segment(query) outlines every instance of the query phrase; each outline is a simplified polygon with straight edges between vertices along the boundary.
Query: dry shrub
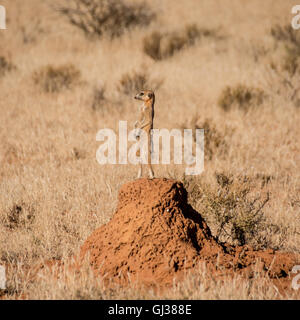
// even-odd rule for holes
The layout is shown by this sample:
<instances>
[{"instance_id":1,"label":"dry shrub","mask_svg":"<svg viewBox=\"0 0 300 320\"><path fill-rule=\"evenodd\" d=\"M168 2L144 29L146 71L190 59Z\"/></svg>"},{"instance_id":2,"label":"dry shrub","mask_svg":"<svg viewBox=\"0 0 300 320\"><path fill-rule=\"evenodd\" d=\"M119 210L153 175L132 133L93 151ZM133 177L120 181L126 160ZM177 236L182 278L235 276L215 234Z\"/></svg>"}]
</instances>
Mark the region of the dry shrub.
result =
<instances>
[{"instance_id":1,"label":"dry shrub","mask_svg":"<svg viewBox=\"0 0 300 320\"><path fill-rule=\"evenodd\" d=\"M99 87L95 87L93 91L92 105L92 109L95 111L102 110L104 106L106 101L105 94L105 88L103 87L97 88Z\"/></svg>"},{"instance_id":2,"label":"dry shrub","mask_svg":"<svg viewBox=\"0 0 300 320\"><path fill-rule=\"evenodd\" d=\"M50 93L59 92L65 89L69 89L73 84L77 83L80 77L80 71L76 67L71 64L66 64L68 65L63 65L58 67L54 67L50 65L43 67L38 71L34 72L33 77L35 84L39 85L45 92Z\"/></svg>"},{"instance_id":3,"label":"dry shrub","mask_svg":"<svg viewBox=\"0 0 300 320\"><path fill-rule=\"evenodd\" d=\"M299 83L300 77L300 62L298 53L292 50L288 49L284 58L283 58L281 63L277 63L271 62L267 73L269 85L268 84L269 89L275 97L279 96L283 97L285 101L291 101L294 106L300 107L300 95L299 97L300 87Z\"/></svg>"},{"instance_id":4,"label":"dry shrub","mask_svg":"<svg viewBox=\"0 0 300 320\"><path fill-rule=\"evenodd\" d=\"M271 34L272 36L275 40L284 42L288 45L292 45L292 46L300 48L300 36L298 31L293 29L291 25L289 24L284 26L276 25L271 28Z\"/></svg>"},{"instance_id":5,"label":"dry shrub","mask_svg":"<svg viewBox=\"0 0 300 320\"><path fill-rule=\"evenodd\" d=\"M142 71L138 72L134 71L130 73L123 74L120 80L117 88L120 93L130 96L134 95L141 90L146 89L150 89L154 91L158 89L161 85L162 84L162 80L158 80L158 79L151 81L146 71Z\"/></svg>"},{"instance_id":6,"label":"dry shrub","mask_svg":"<svg viewBox=\"0 0 300 320\"><path fill-rule=\"evenodd\" d=\"M18 228L30 228L30 225L33 223L35 215L35 210L32 205L29 205L23 202L19 203L16 203L11 207L1 221L4 226L11 230L17 229Z\"/></svg>"},{"instance_id":7,"label":"dry shrub","mask_svg":"<svg viewBox=\"0 0 300 320\"><path fill-rule=\"evenodd\" d=\"M149 7L145 2L131 3L127 1L113 0L73 0L66 2L65 6L59 8L59 11L68 18L69 22L82 30L87 35L101 37L105 34L112 38L120 36L128 29L137 26L147 26L155 16L154 12Z\"/></svg>"},{"instance_id":8,"label":"dry shrub","mask_svg":"<svg viewBox=\"0 0 300 320\"><path fill-rule=\"evenodd\" d=\"M262 104L266 95L263 90L257 88L249 87L239 84L237 86L233 87L228 86L222 91L220 96L218 100L218 104L223 110L228 111L233 107L237 107L244 111L248 111L250 107L258 106L258 105Z\"/></svg>"},{"instance_id":9,"label":"dry shrub","mask_svg":"<svg viewBox=\"0 0 300 320\"><path fill-rule=\"evenodd\" d=\"M26 44L35 43L37 40L38 36L45 33L45 29L42 26L42 20L39 18L35 19L37 20L31 22L30 24L22 25L20 29L20 30L22 37L23 43Z\"/></svg>"},{"instance_id":10,"label":"dry shrub","mask_svg":"<svg viewBox=\"0 0 300 320\"><path fill-rule=\"evenodd\" d=\"M265 44L260 42L255 42L250 46L249 51L251 56L256 63L259 62L264 62L262 61L261 61L263 57L266 57L270 52L272 50L265 46Z\"/></svg>"},{"instance_id":11,"label":"dry shrub","mask_svg":"<svg viewBox=\"0 0 300 320\"><path fill-rule=\"evenodd\" d=\"M289 25L284 26L276 25L271 30L271 34L276 41L283 44L285 51L285 55L282 60L283 60L281 66L282 70L287 71L290 76L294 76L299 70L300 43L300 38L299 33L295 30Z\"/></svg>"},{"instance_id":12,"label":"dry shrub","mask_svg":"<svg viewBox=\"0 0 300 320\"><path fill-rule=\"evenodd\" d=\"M203 121L199 121L200 117L194 116L188 125L188 128L190 128L194 131L197 129L204 129L204 144L205 160L211 160L217 156L224 156L229 147L227 142L224 137L229 137L233 134L233 130L227 127L226 127L224 132L220 131L211 119L206 119ZM182 129L186 128L185 124L180 126ZM195 135L194 138L195 140Z\"/></svg>"},{"instance_id":13,"label":"dry shrub","mask_svg":"<svg viewBox=\"0 0 300 320\"><path fill-rule=\"evenodd\" d=\"M274 176L266 174L258 173L257 173L255 177L256 180L261 183L261 188L263 188L267 185L273 180L274 180Z\"/></svg>"},{"instance_id":14,"label":"dry shrub","mask_svg":"<svg viewBox=\"0 0 300 320\"><path fill-rule=\"evenodd\" d=\"M224 154L228 147L228 145L224 138L226 134L222 134L212 122L211 120L207 119L205 121L199 124L199 127L204 129L205 141L205 158L211 161L214 155L219 155Z\"/></svg>"},{"instance_id":15,"label":"dry shrub","mask_svg":"<svg viewBox=\"0 0 300 320\"><path fill-rule=\"evenodd\" d=\"M73 159L77 160L84 159L86 158L86 154L85 150L75 147L73 147L71 151L71 153L73 157Z\"/></svg>"},{"instance_id":16,"label":"dry shrub","mask_svg":"<svg viewBox=\"0 0 300 320\"><path fill-rule=\"evenodd\" d=\"M187 47L194 45L197 40L203 37L217 37L216 31L207 29L200 29L197 25L193 24L192 25L188 25L182 30L169 33L162 33L158 31L155 31L148 36L144 38L143 43L143 48L145 53L149 56L155 60L161 60L173 56L177 52Z\"/></svg>"},{"instance_id":17,"label":"dry shrub","mask_svg":"<svg viewBox=\"0 0 300 320\"><path fill-rule=\"evenodd\" d=\"M246 176L239 176L235 177L231 174L219 173L215 173L217 188L202 182L196 178L186 179L185 184L189 192L189 196L191 204L204 215L207 222L210 226L217 239L222 242L226 241L236 245L243 245L248 244L258 248L263 248L272 247L277 250L282 244L285 239L281 239L282 243L280 245L272 243L271 235L278 234L286 234L282 228L269 222L264 214L263 209L270 199L268 191L262 196L263 192L259 192L259 197L254 192L258 182L261 182L261 190L268 183L265 179L269 180L265 176L250 178Z\"/></svg>"},{"instance_id":18,"label":"dry shrub","mask_svg":"<svg viewBox=\"0 0 300 320\"><path fill-rule=\"evenodd\" d=\"M298 71L299 73L299 53L295 50L291 49L287 49L285 57L284 57L282 66L283 70L287 71L290 76L293 77Z\"/></svg>"},{"instance_id":19,"label":"dry shrub","mask_svg":"<svg viewBox=\"0 0 300 320\"><path fill-rule=\"evenodd\" d=\"M0 56L0 78L6 74L6 73L11 71L15 69L15 67L12 63L8 62L6 58L2 56Z\"/></svg>"},{"instance_id":20,"label":"dry shrub","mask_svg":"<svg viewBox=\"0 0 300 320\"><path fill-rule=\"evenodd\" d=\"M154 31L148 36L144 38L143 43L143 49L146 54L155 60L160 60L163 58L161 52L160 43L163 37L161 33L157 31Z\"/></svg>"},{"instance_id":21,"label":"dry shrub","mask_svg":"<svg viewBox=\"0 0 300 320\"><path fill-rule=\"evenodd\" d=\"M300 88L299 84L300 76L300 34L289 25L283 26L276 25L271 30L271 34L276 41L276 45L283 45L284 53L279 62L272 61L270 64L270 68L269 72L272 77L270 80L270 90L276 95L283 96L285 100L290 100L296 107L300 107L300 99L299 94Z\"/></svg>"}]
</instances>

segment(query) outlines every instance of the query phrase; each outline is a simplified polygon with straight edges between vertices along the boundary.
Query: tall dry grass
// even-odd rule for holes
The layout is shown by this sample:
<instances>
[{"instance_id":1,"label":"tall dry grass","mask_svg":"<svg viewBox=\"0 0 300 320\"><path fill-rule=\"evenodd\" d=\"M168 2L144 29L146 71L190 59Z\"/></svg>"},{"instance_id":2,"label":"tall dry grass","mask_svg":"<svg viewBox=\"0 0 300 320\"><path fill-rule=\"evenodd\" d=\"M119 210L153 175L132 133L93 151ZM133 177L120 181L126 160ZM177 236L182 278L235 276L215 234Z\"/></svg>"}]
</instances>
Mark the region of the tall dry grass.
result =
<instances>
[{"instance_id":1,"label":"tall dry grass","mask_svg":"<svg viewBox=\"0 0 300 320\"><path fill-rule=\"evenodd\" d=\"M79 277L70 273L67 283L63 278L54 281L50 271L35 278L30 277L37 265L51 259L65 261L75 253L93 230L109 220L116 206L118 189L123 183L136 177L137 170L133 165L99 166L95 156L98 145L95 138L98 130L106 127L117 129L119 119L134 123L137 104L119 88L125 76L144 71L150 86L156 78L161 82L156 91L156 109L154 127L159 128L179 128L205 124L210 131L208 144L210 156L206 159L204 172L200 177L189 177L189 185L212 197L219 187L215 173L221 173L237 180L247 176L253 196L269 193L270 199L262 209L267 224L278 227L264 229L260 235L270 247L300 253L300 185L299 178L300 149L299 145L300 121L297 86L300 76L298 71L291 77L282 64L288 54L285 42L271 33L275 26L286 26L291 20L290 10L295 1L226 0L146 1L157 15L155 20L147 26L125 30L121 36L111 39L109 35L97 39L88 37L55 9L67 1L17 0L1 0L7 11L7 30L0 30L0 54L5 70L0 75L0 264L8 266L8 288L4 298L48 299L87 298L159 298L155 292L117 288L112 292L106 290L100 282L95 281L88 268ZM183 283L163 293L165 298L246 299L285 298L265 279L253 279L249 282L233 279L223 282L210 282L200 272L198 276L191 276ZM168 58L155 61L145 53L143 45L146 37L157 31L166 34L181 30L181 26L194 24L203 30L218 30L219 37L199 37L192 46L183 46ZM230 109L226 111L218 104L226 88L240 88L258 88L265 95L258 105L254 99L249 106L245 97L246 111L230 96ZM45 71L40 79L37 75L43 70L55 70L68 65L81 78L70 85L62 85L62 90L43 90L43 80L53 85ZM154 166L158 176L183 179L184 166ZM191 203L205 215L211 212L204 209L199 195L195 191ZM218 226L212 216L206 216L211 228L217 232ZM296 294L288 293L287 297L296 299ZM262 177L271 177L264 185ZM285 79L291 80L292 87L286 84ZM55 81L64 81L64 76ZM130 83L131 88L139 84Z\"/></svg>"}]
</instances>

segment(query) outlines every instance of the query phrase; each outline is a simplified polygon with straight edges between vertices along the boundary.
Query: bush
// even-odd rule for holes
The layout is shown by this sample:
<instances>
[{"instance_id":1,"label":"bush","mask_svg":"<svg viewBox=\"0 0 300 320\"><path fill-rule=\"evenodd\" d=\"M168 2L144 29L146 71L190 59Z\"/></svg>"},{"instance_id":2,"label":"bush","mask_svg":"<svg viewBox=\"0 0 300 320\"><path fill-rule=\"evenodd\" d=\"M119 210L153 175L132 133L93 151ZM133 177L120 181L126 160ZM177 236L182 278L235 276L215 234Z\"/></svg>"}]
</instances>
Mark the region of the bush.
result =
<instances>
[{"instance_id":1,"label":"bush","mask_svg":"<svg viewBox=\"0 0 300 320\"><path fill-rule=\"evenodd\" d=\"M6 216L3 217L2 222L6 228L13 230L11 229L14 229L26 227L24 228L30 228L30 225L33 223L35 215L35 211L33 207L22 202L20 203L14 204L9 210L6 215Z\"/></svg>"},{"instance_id":2,"label":"bush","mask_svg":"<svg viewBox=\"0 0 300 320\"><path fill-rule=\"evenodd\" d=\"M284 44L285 51L286 53L282 60L281 69L288 72L289 76L293 77L299 70L300 43L300 36L296 29L295 31L290 25L283 26L277 25L271 29L271 34L275 40Z\"/></svg>"},{"instance_id":3,"label":"bush","mask_svg":"<svg viewBox=\"0 0 300 320\"><path fill-rule=\"evenodd\" d=\"M58 67L54 67L50 65L43 67L38 71L34 72L33 77L35 84L39 85L45 92L50 93L59 92L65 89L68 89L79 80L80 76L80 72L72 64L63 65Z\"/></svg>"},{"instance_id":4,"label":"bush","mask_svg":"<svg viewBox=\"0 0 300 320\"><path fill-rule=\"evenodd\" d=\"M68 18L69 22L82 30L87 35L101 37L106 34L112 38L120 36L124 33L124 31L132 27L139 26L147 26L155 16L151 9L144 2L134 3L128 3L128 1L122 0L69 0L65 6L59 8L59 11Z\"/></svg>"},{"instance_id":5,"label":"bush","mask_svg":"<svg viewBox=\"0 0 300 320\"><path fill-rule=\"evenodd\" d=\"M287 45L296 47L300 49L300 36L298 31L293 29L291 25L289 24L285 26L275 25L275 26L271 28L271 34L275 40L286 43Z\"/></svg>"},{"instance_id":6,"label":"bush","mask_svg":"<svg viewBox=\"0 0 300 320\"><path fill-rule=\"evenodd\" d=\"M222 92L218 100L218 105L226 111L229 111L232 107L236 106L240 109L244 111L248 111L251 106L257 106L263 103L264 99L266 96L263 90L257 88L247 87L240 84L234 87L227 86Z\"/></svg>"},{"instance_id":7,"label":"bush","mask_svg":"<svg viewBox=\"0 0 300 320\"><path fill-rule=\"evenodd\" d=\"M20 32L22 36L23 42L25 44L36 43L37 40L40 35L45 34L46 30L43 27L41 18L37 17L36 20L31 21L30 24L26 24L21 26L20 28Z\"/></svg>"},{"instance_id":8,"label":"bush","mask_svg":"<svg viewBox=\"0 0 300 320\"><path fill-rule=\"evenodd\" d=\"M274 77L269 84L270 89L275 96L282 96L284 99L284 101L291 101L294 106L300 108L300 98L299 91L300 93L299 78L299 58L296 56L293 57L286 57L283 60L283 64L279 65L279 66L273 63L271 63L269 72L270 71L271 75L276 76L274 81Z\"/></svg>"},{"instance_id":9,"label":"bush","mask_svg":"<svg viewBox=\"0 0 300 320\"><path fill-rule=\"evenodd\" d=\"M279 227L268 222L263 212L263 209L270 199L268 192L265 197L259 196L254 197L252 193L252 180L247 177L234 177L233 175L222 173L215 173L217 186L214 190L212 186L191 179L184 182L189 193L190 201L193 206L204 215L206 220L211 227L218 241L224 242L225 241L237 245L243 245L248 244L258 248L265 248L271 245L270 239L266 238L264 232L269 230L271 234L281 231Z\"/></svg>"},{"instance_id":10,"label":"bush","mask_svg":"<svg viewBox=\"0 0 300 320\"><path fill-rule=\"evenodd\" d=\"M92 109L95 111L103 109L104 105L106 101L105 95L105 91L104 87L99 87L101 88L94 88L93 94Z\"/></svg>"},{"instance_id":11,"label":"bush","mask_svg":"<svg viewBox=\"0 0 300 320\"><path fill-rule=\"evenodd\" d=\"M145 89L150 89L154 91L158 89L161 86L162 82L161 80L149 81L149 77L145 71L137 72L133 72L124 74L121 78L119 82L118 89L118 91L125 95L132 96L136 94L138 92Z\"/></svg>"},{"instance_id":12,"label":"bush","mask_svg":"<svg viewBox=\"0 0 300 320\"><path fill-rule=\"evenodd\" d=\"M6 58L2 56L0 56L0 77L4 76L6 73L11 71L15 69L15 67L12 63L8 62Z\"/></svg>"},{"instance_id":13,"label":"bush","mask_svg":"<svg viewBox=\"0 0 300 320\"><path fill-rule=\"evenodd\" d=\"M155 31L148 36L144 38L143 43L143 49L146 54L155 60L161 60L173 56L177 52L184 48L194 45L197 39L204 37L216 36L216 32L213 30L205 29L201 29L194 24L190 25L187 25L183 30L179 31L175 31L171 33L163 33Z\"/></svg>"},{"instance_id":14,"label":"bush","mask_svg":"<svg viewBox=\"0 0 300 320\"><path fill-rule=\"evenodd\" d=\"M196 116L192 118L192 119L188 125L194 132L197 129L204 129L204 136L205 146L204 150L205 154L205 160L212 160L216 156L221 156L225 154L228 149L228 145L223 136L229 136L233 133L227 127L226 132L222 133L216 127L211 119L206 119L200 123L198 120L199 118ZM186 126L182 125L182 130Z\"/></svg>"},{"instance_id":15,"label":"bush","mask_svg":"<svg viewBox=\"0 0 300 320\"><path fill-rule=\"evenodd\" d=\"M299 82L300 68L300 56L297 50L299 49L286 48L286 52L284 56L279 63L271 62L268 74L269 78L268 86L270 90L274 96L282 96L285 101L291 101L294 106L300 107L300 98L299 94L300 90Z\"/></svg>"},{"instance_id":16,"label":"bush","mask_svg":"<svg viewBox=\"0 0 300 320\"><path fill-rule=\"evenodd\" d=\"M160 43L163 36L160 32L156 31L154 31L148 36L144 38L143 43L143 49L146 54L155 60L160 60L163 58L161 52Z\"/></svg>"},{"instance_id":17,"label":"bush","mask_svg":"<svg viewBox=\"0 0 300 320\"><path fill-rule=\"evenodd\" d=\"M299 72L299 56L298 52L292 49L287 49L287 51L285 57L283 58L283 62L282 67L283 71L287 71L289 75L289 76L293 77L295 74Z\"/></svg>"}]
</instances>

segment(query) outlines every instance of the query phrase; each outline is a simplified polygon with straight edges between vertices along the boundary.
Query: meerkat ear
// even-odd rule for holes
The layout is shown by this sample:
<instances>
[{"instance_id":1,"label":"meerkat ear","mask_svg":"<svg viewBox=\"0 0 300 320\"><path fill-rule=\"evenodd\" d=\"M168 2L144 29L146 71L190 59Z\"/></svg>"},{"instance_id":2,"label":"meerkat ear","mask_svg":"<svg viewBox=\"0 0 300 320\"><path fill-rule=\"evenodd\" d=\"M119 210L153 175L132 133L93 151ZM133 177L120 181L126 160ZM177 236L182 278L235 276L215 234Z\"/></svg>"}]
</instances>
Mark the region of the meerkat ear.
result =
<instances>
[{"instance_id":1,"label":"meerkat ear","mask_svg":"<svg viewBox=\"0 0 300 320\"><path fill-rule=\"evenodd\" d=\"M153 97L153 93L151 91L149 94L148 92L148 96L151 100Z\"/></svg>"}]
</instances>

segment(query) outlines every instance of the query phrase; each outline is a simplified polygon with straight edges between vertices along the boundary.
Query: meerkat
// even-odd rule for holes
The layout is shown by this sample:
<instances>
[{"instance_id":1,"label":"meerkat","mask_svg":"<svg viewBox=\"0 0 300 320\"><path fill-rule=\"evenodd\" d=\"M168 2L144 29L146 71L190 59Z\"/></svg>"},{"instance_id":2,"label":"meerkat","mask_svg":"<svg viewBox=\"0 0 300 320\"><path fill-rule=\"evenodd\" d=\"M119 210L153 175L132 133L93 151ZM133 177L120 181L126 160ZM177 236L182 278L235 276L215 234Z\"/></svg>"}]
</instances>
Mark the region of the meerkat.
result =
<instances>
[{"instance_id":1,"label":"meerkat","mask_svg":"<svg viewBox=\"0 0 300 320\"><path fill-rule=\"evenodd\" d=\"M152 141L152 136L151 131L153 128L154 110L155 96L153 91L147 90L143 90L134 97L134 98L143 102L139 110L139 120L136 121L134 125L135 129L140 129L144 130L147 134L148 140L148 146L147 163L149 176L152 180L154 178L154 174L151 163ZM142 177L142 169L143 167L141 162L140 167L138 173L138 178Z\"/></svg>"}]
</instances>

